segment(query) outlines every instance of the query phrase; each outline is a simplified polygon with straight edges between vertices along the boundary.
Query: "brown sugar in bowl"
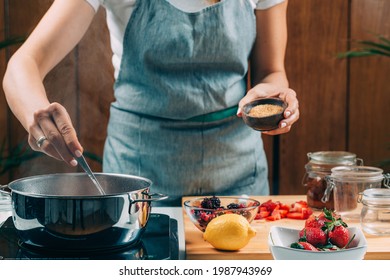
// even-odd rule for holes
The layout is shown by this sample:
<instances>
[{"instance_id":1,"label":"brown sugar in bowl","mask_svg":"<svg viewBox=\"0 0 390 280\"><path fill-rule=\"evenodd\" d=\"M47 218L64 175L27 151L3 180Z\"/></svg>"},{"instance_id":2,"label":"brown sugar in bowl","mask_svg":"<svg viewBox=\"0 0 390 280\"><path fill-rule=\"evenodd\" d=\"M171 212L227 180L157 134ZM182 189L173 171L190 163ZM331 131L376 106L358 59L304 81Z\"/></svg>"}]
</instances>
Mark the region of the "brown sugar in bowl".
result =
<instances>
[{"instance_id":1,"label":"brown sugar in bowl","mask_svg":"<svg viewBox=\"0 0 390 280\"><path fill-rule=\"evenodd\" d=\"M265 98L256 100L244 105L242 117L245 123L250 127L256 130L261 131L267 131L272 130L278 128L279 123L284 117L283 115L287 105L282 99L276 98Z\"/></svg>"}]
</instances>

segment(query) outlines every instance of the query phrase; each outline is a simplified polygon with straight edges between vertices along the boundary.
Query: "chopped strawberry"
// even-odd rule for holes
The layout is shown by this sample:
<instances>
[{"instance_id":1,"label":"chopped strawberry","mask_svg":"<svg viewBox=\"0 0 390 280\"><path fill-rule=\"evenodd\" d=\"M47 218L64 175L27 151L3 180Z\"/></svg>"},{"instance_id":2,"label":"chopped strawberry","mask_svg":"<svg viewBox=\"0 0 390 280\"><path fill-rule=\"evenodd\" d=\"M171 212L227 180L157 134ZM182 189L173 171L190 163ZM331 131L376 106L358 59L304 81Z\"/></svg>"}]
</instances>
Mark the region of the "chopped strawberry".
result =
<instances>
[{"instance_id":1,"label":"chopped strawberry","mask_svg":"<svg viewBox=\"0 0 390 280\"><path fill-rule=\"evenodd\" d=\"M290 212L288 213L287 213L286 217L292 219L298 219L302 220L306 219L302 213L296 212Z\"/></svg>"},{"instance_id":2,"label":"chopped strawberry","mask_svg":"<svg viewBox=\"0 0 390 280\"><path fill-rule=\"evenodd\" d=\"M290 211L290 206L286 204L280 203L279 207L280 206L279 208L285 210Z\"/></svg>"},{"instance_id":3,"label":"chopped strawberry","mask_svg":"<svg viewBox=\"0 0 390 280\"><path fill-rule=\"evenodd\" d=\"M313 213L312 209L308 207L306 201L298 201L290 205L282 203L279 201L275 201L269 200L264 202L260 205L259 210L257 214L255 219L262 219L268 217L267 221L273 221L285 218L300 219L306 219ZM273 215L275 217L269 217Z\"/></svg>"},{"instance_id":4,"label":"chopped strawberry","mask_svg":"<svg viewBox=\"0 0 390 280\"><path fill-rule=\"evenodd\" d=\"M279 209L274 209L271 214L270 216L266 217L266 220L272 221L279 220L282 218L280 213Z\"/></svg>"},{"instance_id":5,"label":"chopped strawberry","mask_svg":"<svg viewBox=\"0 0 390 280\"><path fill-rule=\"evenodd\" d=\"M201 212L200 215L200 219L204 221L204 222L208 222L215 217L214 216L213 214L209 214L205 212Z\"/></svg>"},{"instance_id":6,"label":"chopped strawberry","mask_svg":"<svg viewBox=\"0 0 390 280\"><path fill-rule=\"evenodd\" d=\"M265 219L268 221L274 221L279 220L282 218L279 216L275 216L277 215L271 216L273 215L266 217Z\"/></svg>"},{"instance_id":7,"label":"chopped strawberry","mask_svg":"<svg viewBox=\"0 0 390 280\"><path fill-rule=\"evenodd\" d=\"M311 208L305 207L303 209L302 207L302 212L304 219L307 219L313 212Z\"/></svg>"},{"instance_id":8,"label":"chopped strawberry","mask_svg":"<svg viewBox=\"0 0 390 280\"><path fill-rule=\"evenodd\" d=\"M266 207L267 211L272 212L274 210L277 205L277 203L273 202L271 199L261 204L260 207Z\"/></svg>"},{"instance_id":9,"label":"chopped strawberry","mask_svg":"<svg viewBox=\"0 0 390 280\"><path fill-rule=\"evenodd\" d=\"M308 205L306 201L301 201L303 200L295 202L291 206L290 211L295 212L302 212L302 208L308 208Z\"/></svg>"},{"instance_id":10,"label":"chopped strawberry","mask_svg":"<svg viewBox=\"0 0 390 280\"><path fill-rule=\"evenodd\" d=\"M295 242L290 245L291 248L300 249L311 251L319 251L316 247L311 244L307 242Z\"/></svg>"},{"instance_id":11,"label":"chopped strawberry","mask_svg":"<svg viewBox=\"0 0 390 280\"><path fill-rule=\"evenodd\" d=\"M255 217L255 220L263 219L269 216L270 216L270 212L268 211L261 211L257 213Z\"/></svg>"},{"instance_id":12,"label":"chopped strawberry","mask_svg":"<svg viewBox=\"0 0 390 280\"><path fill-rule=\"evenodd\" d=\"M269 212L267 207L263 206L260 206L259 208L259 212Z\"/></svg>"},{"instance_id":13,"label":"chopped strawberry","mask_svg":"<svg viewBox=\"0 0 390 280\"><path fill-rule=\"evenodd\" d=\"M289 213L289 211L285 209L281 209L277 210L279 211L281 218L286 218L288 213Z\"/></svg>"}]
</instances>

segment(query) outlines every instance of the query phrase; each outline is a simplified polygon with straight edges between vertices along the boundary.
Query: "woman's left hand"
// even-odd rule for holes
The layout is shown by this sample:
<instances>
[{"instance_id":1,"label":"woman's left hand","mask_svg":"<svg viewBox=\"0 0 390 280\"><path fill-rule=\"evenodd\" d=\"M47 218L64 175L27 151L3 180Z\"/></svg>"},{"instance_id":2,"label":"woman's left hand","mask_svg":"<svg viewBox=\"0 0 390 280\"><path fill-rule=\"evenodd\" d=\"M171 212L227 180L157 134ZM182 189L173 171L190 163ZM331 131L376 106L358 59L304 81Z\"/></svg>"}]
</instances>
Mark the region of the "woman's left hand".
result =
<instances>
[{"instance_id":1,"label":"woman's left hand","mask_svg":"<svg viewBox=\"0 0 390 280\"><path fill-rule=\"evenodd\" d=\"M265 131L261 133L271 135L276 135L286 133L290 131L293 124L298 121L299 117L299 103L295 91L289 88L279 87L272 84L266 83L261 83L252 88L246 95L239 103L239 108L236 116L242 117L242 107L246 104L254 100L261 98L278 97L285 101L288 105L284 112L284 119L279 123L279 127L271 131Z\"/></svg>"}]
</instances>

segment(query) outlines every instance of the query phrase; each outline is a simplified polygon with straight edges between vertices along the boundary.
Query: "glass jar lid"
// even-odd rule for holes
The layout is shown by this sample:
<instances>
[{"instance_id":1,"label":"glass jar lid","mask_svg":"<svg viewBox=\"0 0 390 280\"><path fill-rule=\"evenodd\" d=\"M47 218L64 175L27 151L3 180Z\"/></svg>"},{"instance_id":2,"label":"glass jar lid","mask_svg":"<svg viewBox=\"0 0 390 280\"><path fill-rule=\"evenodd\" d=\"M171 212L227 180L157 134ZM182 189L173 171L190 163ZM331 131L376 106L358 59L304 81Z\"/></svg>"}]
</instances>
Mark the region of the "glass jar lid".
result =
<instances>
[{"instance_id":1,"label":"glass jar lid","mask_svg":"<svg viewBox=\"0 0 390 280\"><path fill-rule=\"evenodd\" d=\"M343 166L348 165L346 166L357 165L363 165L363 161L356 158L356 154L344 151L318 151L320 152L315 152L307 154L309 161L305 166L306 172L320 172L320 174L324 173L330 174L331 168L338 166Z\"/></svg>"},{"instance_id":2,"label":"glass jar lid","mask_svg":"<svg viewBox=\"0 0 390 280\"><path fill-rule=\"evenodd\" d=\"M361 200L363 204L367 205L386 206L390 206L390 189L386 188L370 188L372 189L367 189L363 192Z\"/></svg>"},{"instance_id":3,"label":"glass jar lid","mask_svg":"<svg viewBox=\"0 0 390 280\"><path fill-rule=\"evenodd\" d=\"M344 151L321 151L317 152L309 153L307 155L310 162L320 164L341 165L355 165L356 159L356 154Z\"/></svg>"},{"instance_id":4,"label":"glass jar lid","mask_svg":"<svg viewBox=\"0 0 390 280\"><path fill-rule=\"evenodd\" d=\"M340 181L363 182L381 182L384 178L382 169L376 167L364 166L339 166L331 169L331 177L336 180Z\"/></svg>"}]
</instances>

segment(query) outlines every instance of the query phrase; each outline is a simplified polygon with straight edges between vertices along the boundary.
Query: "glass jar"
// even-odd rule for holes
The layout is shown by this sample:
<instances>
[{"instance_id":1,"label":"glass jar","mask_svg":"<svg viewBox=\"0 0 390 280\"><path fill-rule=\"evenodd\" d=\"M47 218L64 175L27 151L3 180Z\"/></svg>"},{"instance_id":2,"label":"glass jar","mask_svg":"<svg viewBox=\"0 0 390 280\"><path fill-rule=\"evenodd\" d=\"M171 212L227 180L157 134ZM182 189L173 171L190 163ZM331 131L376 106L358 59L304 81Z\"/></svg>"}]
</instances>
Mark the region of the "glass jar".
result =
<instances>
[{"instance_id":1,"label":"glass jar","mask_svg":"<svg viewBox=\"0 0 390 280\"><path fill-rule=\"evenodd\" d=\"M324 202L328 201L330 196L330 192L333 192L334 209L336 213L342 216L344 220L355 221L359 222L360 216L360 209L358 209L358 203L359 197L365 190L373 188L381 188L383 182L386 186L388 181L383 179L387 178L383 174L383 170L377 167L363 166L340 166L332 168L331 175L326 177L327 185L323 199Z\"/></svg>"},{"instance_id":2,"label":"glass jar","mask_svg":"<svg viewBox=\"0 0 390 280\"><path fill-rule=\"evenodd\" d=\"M364 191L361 197L360 202L362 203L363 207L362 207L360 220L362 229L365 233L375 235L383 236L390 235L390 189L384 188L372 188Z\"/></svg>"},{"instance_id":3,"label":"glass jar","mask_svg":"<svg viewBox=\"0 0 390 280\"><path fill-rule=\"evenodd\" d=\"M2 191L3 186L0 185L0 227L4 221L10 216L12 215L12 210L11 199L10 195L6 194L3 194Z\"/></svg>"},{"instance_id":4,"label":"glass jar","mask_svg":"<svg viewBox=\"0 0 390 280\"><path fill-rule=\"evenodd\" d=\"M327 184L325 177L331 174L331 169L337 166L347 166L362 165L363 161L357 158L355 154L343 151L318 151L320 152L308 153L307 155L309 162L305 166L306 173L305 173L302 184L305 188L306 192L308 206L317 209L322 209L325 207L330 210L334 210L333 194L331 192L329 198L326 202L322 201Z\"/></svg>"}]
</instances>

